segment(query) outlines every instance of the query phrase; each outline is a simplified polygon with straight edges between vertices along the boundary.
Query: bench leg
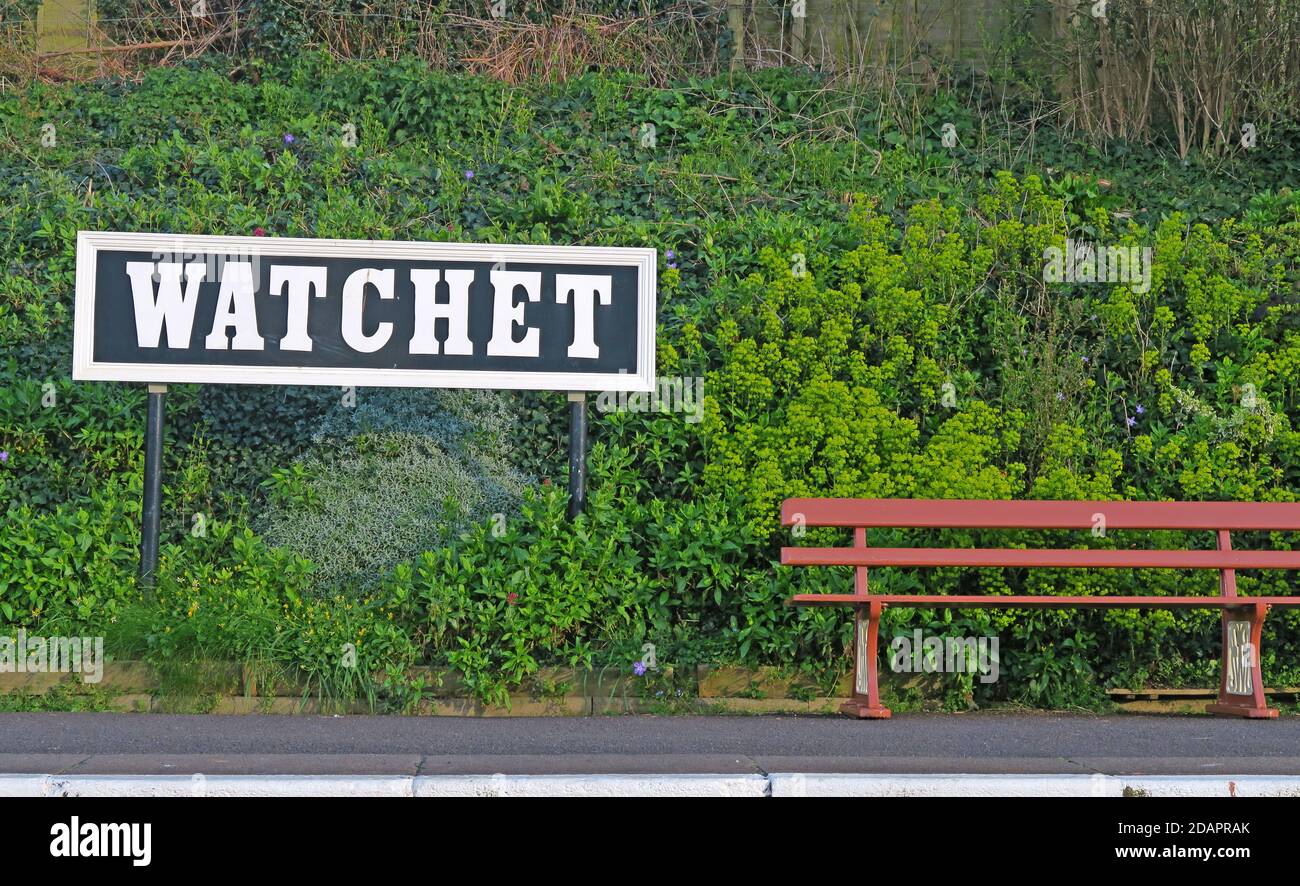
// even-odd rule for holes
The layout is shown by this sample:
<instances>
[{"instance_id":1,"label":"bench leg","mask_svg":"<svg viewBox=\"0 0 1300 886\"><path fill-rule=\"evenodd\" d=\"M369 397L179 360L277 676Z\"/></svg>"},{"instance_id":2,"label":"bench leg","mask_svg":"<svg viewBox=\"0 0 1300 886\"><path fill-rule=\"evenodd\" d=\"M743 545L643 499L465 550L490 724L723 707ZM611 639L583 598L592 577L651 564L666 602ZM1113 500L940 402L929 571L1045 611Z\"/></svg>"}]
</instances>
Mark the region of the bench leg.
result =
<instances>
[{"instance_id":1,"label":"bench leg","mask_svg":"<svg viewBox=\"0 0 1300 886\"><path fill-rule=\"evenodd\" d=\"M1220 715L1259 719L1277 718L1279 711L1268 707L1265 696L1259 652L1264 618L1268 607L1260 602L1237 607L1224 608L1222 618L1223 651L1220 693L1218 701L1207 706L1207 712Z\"/></svg>"},{"instance_id":2,"label":"bench leg","mask_svg":"<svg viewBox=\"0 0 1300 886\"><path fill-rule=\"evenodd\" d=\"M854 681L852 699L840 707L841 712L862 719L884 719L891 717L891 711L880 704L878 678L878 642L879 624L883 607L881 603L874 601L867 605L855 607Z\"/></svg>"}]
</instances>

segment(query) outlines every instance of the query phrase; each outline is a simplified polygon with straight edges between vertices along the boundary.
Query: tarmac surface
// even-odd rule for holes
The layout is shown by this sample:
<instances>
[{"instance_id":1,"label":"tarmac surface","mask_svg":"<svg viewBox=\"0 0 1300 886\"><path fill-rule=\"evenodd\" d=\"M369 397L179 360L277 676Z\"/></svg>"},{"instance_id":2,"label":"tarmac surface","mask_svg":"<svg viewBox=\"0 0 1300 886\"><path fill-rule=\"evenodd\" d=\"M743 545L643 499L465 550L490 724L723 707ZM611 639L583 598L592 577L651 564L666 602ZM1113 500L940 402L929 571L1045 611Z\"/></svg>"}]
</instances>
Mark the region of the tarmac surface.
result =
<instances>
[{"instance_id":1,"label":"tarmac surface","mask_svg":"<svg viewBox=\"0 0 1300 886\"><path fill-rule=\"evenodd\" d=\"M88 713L0 714L0 774L34 773L120 775L439 775L690 774L844 773L909 774L1300 775L1300 718L1254 721L1194 716L1018 714L900 714L887 721L859 721L838 717L786 716L646 716L503 718L242 715L236 716Z\"/></svg>"}]
</instances>

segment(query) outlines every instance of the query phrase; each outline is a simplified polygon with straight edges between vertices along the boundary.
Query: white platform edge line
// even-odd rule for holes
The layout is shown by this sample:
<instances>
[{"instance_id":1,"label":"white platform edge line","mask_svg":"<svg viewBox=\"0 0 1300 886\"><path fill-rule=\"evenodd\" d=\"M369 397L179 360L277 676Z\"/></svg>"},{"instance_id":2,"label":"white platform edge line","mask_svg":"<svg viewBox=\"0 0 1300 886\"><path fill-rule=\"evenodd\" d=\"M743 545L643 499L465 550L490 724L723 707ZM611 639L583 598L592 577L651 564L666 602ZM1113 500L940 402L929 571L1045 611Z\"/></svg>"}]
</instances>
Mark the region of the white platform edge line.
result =
<instances>
[{"instance_id":1,"label":"white platform edge line","mask_svg":"<svg viewBox=\"0 0 1300 886\"><path fill-rule=\"evenodd\" d=\"M447 775L419 776L313 775L188 775L0 774L0 797L258 796L403 796L407 797L520 796L768 796L770 781L761 774L724 774L692 773L664 775L645 774Z\"/></svg>"},{"instance_id":2,"label":"white platform edge line","mask_svg":"<svg viewBox=\"0 0 1300 886\"><path fill-rule=\"evenodd\" d=\"M108 775L0 774L0 797L269 796L390 796L413 797L520 796L699 796L798 797L835 796L879 797L902 796L956 797L1035 796L1103 797L1144 796L1300 796L1300 775L1235 775L1227 774L1122 776L1075 774L866 774L815 773L727 774L690 773L686 774L599 774L378 776L374 775Z\"/></svg>"},{"instance_id":3,"label":"white platform edge line","mask_svg":"<svg viewBox=\"0 0 1300 886\"><path fill-rule=\"evenodd\" d=\"M1059 774L895 774L771 773L772 797L825 796L884 797L899 796L958 797L1033 796L1089 797L1164 796L1208 797L1300 796L1300 775L1238 775L1221 773L1197 775L1117 775L1069 773Z\"/></svg>"}]
</instances>

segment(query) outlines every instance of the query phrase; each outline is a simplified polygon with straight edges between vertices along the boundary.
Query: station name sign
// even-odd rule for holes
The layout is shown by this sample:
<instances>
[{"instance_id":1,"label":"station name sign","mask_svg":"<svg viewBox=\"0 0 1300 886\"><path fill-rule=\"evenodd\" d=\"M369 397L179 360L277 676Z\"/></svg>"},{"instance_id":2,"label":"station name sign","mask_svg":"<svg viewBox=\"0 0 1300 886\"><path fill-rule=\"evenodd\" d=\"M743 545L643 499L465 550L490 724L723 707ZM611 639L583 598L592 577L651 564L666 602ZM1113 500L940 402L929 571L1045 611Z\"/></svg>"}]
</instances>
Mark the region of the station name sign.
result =
<instances>
[{"instance_id":1,"label":"station name sign","mask_svg":"<svg viewBox=\"0 0 1300 886\"><path fill-rule=\"evenodd\" d=\"M653 389L657 252L652 249L369 241L98 232L78 234L73 379L159 383L218 383L528 389L572 391L648 391Z\"/></svg>"}]
</instances>

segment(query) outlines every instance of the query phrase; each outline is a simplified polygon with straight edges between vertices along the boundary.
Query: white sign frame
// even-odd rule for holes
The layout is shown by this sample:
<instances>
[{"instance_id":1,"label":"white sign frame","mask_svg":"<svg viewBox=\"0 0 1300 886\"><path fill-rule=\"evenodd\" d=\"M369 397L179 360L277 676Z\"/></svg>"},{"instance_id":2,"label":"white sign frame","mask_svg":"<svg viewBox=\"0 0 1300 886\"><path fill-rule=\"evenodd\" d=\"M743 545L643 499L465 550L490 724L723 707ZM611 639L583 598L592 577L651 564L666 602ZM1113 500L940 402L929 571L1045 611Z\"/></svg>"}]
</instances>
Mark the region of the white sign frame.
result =
<instances>
[{"instance_id":1,"label":"white sign frame","mask_svg":"<svg viewBox=\"0 0 1300 886\"><path fill-rule=\"evenodd\" d=\"M77 244L72 378L77 381L112 381L162 384L209 383L543 390L580 392L621 391L651 391L655 389L657 250L645 248L585 247L356 240L78 231ZM257 255L332 258L494 262L525 262L636 266L638 270L636 356L636 373L518 372L514 371L248 366L163 362L144 364L97 361L93 358L96 255L101 250L147 251L164 254Z\"/></svg>"}]
</instances>

